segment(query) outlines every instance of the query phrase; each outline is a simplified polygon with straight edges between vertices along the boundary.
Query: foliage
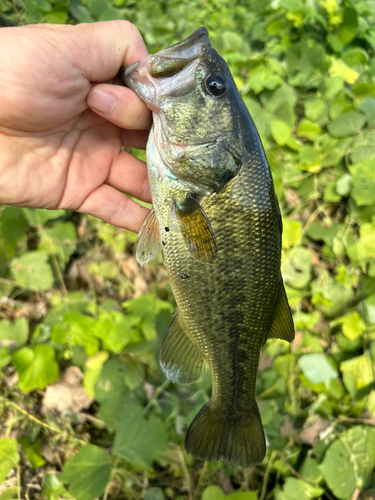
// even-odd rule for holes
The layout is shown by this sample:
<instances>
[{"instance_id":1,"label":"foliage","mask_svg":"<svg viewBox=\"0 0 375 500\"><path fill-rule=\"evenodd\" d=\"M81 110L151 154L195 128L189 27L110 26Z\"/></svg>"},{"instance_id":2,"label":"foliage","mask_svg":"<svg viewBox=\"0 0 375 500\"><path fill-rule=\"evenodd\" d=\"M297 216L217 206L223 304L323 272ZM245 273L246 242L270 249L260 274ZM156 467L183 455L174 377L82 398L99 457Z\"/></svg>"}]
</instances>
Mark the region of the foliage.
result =
<instances>
[{"instance_id":1,"label":"foliage","mask_svg":"<svg viewBox=\"0 0 375 500\"><path fill-rule=\"evenodd\" d=\"M207 25L213 45L225 57L260 133L270 163L283 215L284 229L282 270L296 325L296 340L291 346L274 338L265 345L258 374L257 395L268 443L265 463L246 472L220 463L204 465L184 453L183 438L188 425L210 394L210 374L191 386L178 386L165 381L158 364L158 353L173 310L173 299L160 258L141 269L134 262L136 236L87 217L69 212L2 207L0 219L0 287L3 298L0 324L1 410L5 433L0 445L1 499L23 496L45 499L69 498L92 499L104 494L103 498L237 500L274 498L280 500L331 498L373 498L375 490L375 389L374 385L375 335L375 166L375 3L371 0L263 0L191 0L188 4L175 0L157 3L152 0L0 0L3 25L43 22L73 23L126 18L138 25L151 53L182 39L200 25ZM81 375L87 403L79 403L71 381L63 379L71 366ZM64 389L65 407L55 401L55 411L45 411L56 388ZM42 472L34 483L35 469ZM142 159L145 153L134 151Z\"/></svg>"}]
</instances>

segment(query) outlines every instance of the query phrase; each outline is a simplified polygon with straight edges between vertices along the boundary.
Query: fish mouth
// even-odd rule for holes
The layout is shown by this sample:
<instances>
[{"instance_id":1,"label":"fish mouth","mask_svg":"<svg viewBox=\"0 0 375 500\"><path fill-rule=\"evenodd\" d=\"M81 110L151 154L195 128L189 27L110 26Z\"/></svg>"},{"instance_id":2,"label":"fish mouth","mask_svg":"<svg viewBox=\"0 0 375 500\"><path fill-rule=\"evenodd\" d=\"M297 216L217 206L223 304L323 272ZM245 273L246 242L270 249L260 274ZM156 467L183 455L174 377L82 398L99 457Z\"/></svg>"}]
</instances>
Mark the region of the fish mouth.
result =
<instances>
[{"instance_id":1,"label":"fish mouth","mask_svg":"<svg viewBox=\"0 0 375 500\"><path fill-rule=\"evenodd\" d=\"M195 85L195 71L200 61L208 52L211 47L208 37L208 33L206 27L202 27L197 29L194 33L184 40L172 46L150 55L146 58L142 60L120 69L119 75L128 87L134 91L140 98L144 100L150 109L155 112L159 112L160 108L157 102L159 97L163 95L183 95L194 89ZM178 78L170 78L177 75L178 73Z\"/></svg>"}]
</instances>

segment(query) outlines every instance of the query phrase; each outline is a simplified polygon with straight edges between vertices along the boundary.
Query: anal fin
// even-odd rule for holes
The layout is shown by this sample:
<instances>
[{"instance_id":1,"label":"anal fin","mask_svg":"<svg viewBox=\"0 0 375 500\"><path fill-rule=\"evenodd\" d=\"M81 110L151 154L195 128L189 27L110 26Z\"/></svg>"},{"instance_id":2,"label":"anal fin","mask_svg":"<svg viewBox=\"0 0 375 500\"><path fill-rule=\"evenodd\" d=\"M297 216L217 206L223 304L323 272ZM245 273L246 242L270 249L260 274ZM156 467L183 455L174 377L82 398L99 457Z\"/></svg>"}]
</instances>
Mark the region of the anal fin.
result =
<instances>
[{"instance_id":1,"label":"anal fin","mask_svg":"<svg viewBox=\"0 0 375 500\"><path fill-rule=\"evenodd\" d=\"M281 291L278 304L277 305L274 319L268 338L277 338L285 340L290 342L294 339L295 333L294 328L294 324L287 297L284 285L281 280Z\"/></svg>"},{"instance_id":2,"label":"anal fin","mask_svg":"<svg viewBox=\"0 0 375 500\"><path fill-rule=\"evenodd\" d=\"M148 214L144 221L138 234L139 239L136 252L136 259L141 266L147 263L151 260L155 258L161 250L159 231L157 220L153 208Z\"/></svg>"},{"instance_id":3,"label":"anal fin","mask_svg":"<svg viewBox=\"0 0 375 500\"><path fill-rule=\"evenodd\" d=\"M178 220L179 226L188 249L193 257L202 262L211 262L215 259L217 252L217 248L214 234L209 221L200 204L196 201L194 197L190 196L185 200L183 208L180 208L175 204L173 208L174 213Z\"/></svg>"},{"instance_id":4,"label":"anal fin","mask_svg":"<svg viewBox=\"0 0 375 500\"><path fill-rule=\"evenodd\" d=\"M160 356L160 364L163 371L167 378L173 382L177 383L188 384L192 383L199 379L203 374L205 369L205 364L203 356L199 349L184 331L180 319L177 308L174 318L162 345Z\"/></svg>"}]
</instances>

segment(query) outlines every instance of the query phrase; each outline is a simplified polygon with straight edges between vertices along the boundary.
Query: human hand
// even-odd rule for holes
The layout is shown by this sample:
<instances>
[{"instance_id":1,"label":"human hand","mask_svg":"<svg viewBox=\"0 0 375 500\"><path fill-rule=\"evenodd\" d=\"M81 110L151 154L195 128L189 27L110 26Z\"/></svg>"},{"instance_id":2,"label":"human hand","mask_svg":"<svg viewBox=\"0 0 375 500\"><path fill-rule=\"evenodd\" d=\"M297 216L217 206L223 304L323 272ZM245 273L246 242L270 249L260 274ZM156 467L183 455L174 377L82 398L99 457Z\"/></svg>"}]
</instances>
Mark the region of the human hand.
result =
<instances>
[{"instance_id":1,"label":"human hand","mask_svg":"<svg viewBox=\"0 0 375 500\"><path fill-rule=\"evenodd\" d=\"M0 85L1 95L0 118L0 204L53 209L68 209L93 215L117 226L138 232L143 220L147 214L147 209L128 198L121 191L143 201L151 202L145 163L120 150L121 146L144 148L151 123L151 114L144 104L130 89L113 83L120 67L147 57L147 50L136 27L125 21L111 21L76 26L58 25L35 25L0 29Z\"/></svg>"}]
</instances>

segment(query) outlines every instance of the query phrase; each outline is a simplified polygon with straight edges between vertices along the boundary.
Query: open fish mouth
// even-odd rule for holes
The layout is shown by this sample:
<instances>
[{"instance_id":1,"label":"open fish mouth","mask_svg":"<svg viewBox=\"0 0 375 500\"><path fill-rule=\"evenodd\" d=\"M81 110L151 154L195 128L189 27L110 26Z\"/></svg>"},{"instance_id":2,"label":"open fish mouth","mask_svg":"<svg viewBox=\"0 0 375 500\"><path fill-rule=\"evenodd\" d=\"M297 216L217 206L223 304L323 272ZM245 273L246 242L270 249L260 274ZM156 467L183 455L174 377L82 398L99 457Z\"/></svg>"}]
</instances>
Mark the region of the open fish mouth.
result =
<instances>
[{"instance_id":1,"label":"open fish mouth","mask_svg":"<svg viewBox=\"0 0 375 500\"><path fill-rule=\"evenodd\" d=\"M157 112L160 110L158 103L159 98L166 95L172 96L183 95L193 91L195 87L195 73L200 61L205 57L211 47L208 37L207 28L201 27L184 40L155 54L153 54L142 60L120 69L119 75L128 87L138 94L141 99L143 99L151 110Z\"/></svg>"}]
</instances>

